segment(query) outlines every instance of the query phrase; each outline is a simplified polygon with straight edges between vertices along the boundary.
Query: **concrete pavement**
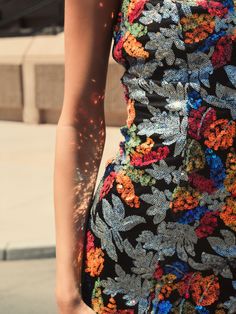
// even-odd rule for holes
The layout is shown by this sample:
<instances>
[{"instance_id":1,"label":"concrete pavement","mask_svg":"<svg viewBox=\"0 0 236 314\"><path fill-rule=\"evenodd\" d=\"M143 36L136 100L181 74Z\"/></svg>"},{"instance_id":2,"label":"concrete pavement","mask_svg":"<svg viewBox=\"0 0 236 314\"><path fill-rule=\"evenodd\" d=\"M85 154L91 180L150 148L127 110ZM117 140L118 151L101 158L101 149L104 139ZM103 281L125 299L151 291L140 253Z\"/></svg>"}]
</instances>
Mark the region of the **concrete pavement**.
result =
<instances>
[{"instance_id":1,"label":"concrete pavement","mask_svg":"<svg viewBox=\"0 0 236 314\"><path fill-rule=\"evenodd\" d=\"M56 130L56 125L52 124L28 124L20 122L4 121L0 121L0 171L1 175L0 186L1 193L0 202L0 260L31 259L53 257L55 256L55 239L54 218L53 195L53 168ZM119 141L123 139L118 127L107 127L107 137L102 161L98 176L99 181L105 167L105 161L109 158L114 155L118 148Z\"/></svg>"},{"instance_id":2,"label":"concrete pavement","mask_svg":"<svg viewBox=\"0 0 236 314\"><path fill-rule=\"evenodd\" d=\"M0 279L1 277L0 286L0 314L55 314L58 312L54 294L55 280L55 258L49 258L51 259L6 261L0 261Z\"/></svg>"}]
</instances>

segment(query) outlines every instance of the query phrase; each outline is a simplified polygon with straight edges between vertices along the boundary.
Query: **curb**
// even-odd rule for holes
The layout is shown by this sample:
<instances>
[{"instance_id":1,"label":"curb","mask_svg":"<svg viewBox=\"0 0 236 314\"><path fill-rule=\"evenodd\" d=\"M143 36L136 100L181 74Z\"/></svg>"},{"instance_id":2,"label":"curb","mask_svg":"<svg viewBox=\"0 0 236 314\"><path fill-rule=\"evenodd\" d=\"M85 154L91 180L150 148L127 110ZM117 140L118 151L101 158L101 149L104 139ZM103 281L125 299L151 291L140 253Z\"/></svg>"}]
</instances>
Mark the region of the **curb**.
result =
<instances>
[{"instance_id":1,"label":"curb","mask_svg":"<svg viewBox=\"0 0 236 314\"><path fill-rule=\"evenodd\" d=\"M56 249L55 244L46 244L41 242L37 242L33 241L35 242L10 242L8 243L4 246L0 246L0 261L19 260L33 259L50 258L55 258L56 256Z\"/></svg>"}]
</instances>

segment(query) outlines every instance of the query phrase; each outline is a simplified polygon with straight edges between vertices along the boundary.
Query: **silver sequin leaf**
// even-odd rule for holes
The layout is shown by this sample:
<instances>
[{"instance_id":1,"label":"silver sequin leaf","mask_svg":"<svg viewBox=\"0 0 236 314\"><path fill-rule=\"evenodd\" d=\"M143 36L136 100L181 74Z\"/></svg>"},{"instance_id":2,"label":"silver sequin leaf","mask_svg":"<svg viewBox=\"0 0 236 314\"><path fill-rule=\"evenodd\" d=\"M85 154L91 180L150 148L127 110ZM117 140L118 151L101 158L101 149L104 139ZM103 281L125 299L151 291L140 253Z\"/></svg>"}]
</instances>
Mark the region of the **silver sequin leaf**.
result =
<instances>
[{"instance_id":1,"label":"silver sequin leaf","mask_svg":"<svg viewBox=\"0 0 236 314\"><path fill-rule=\"evenodd\" d=\"M210 87L209 81L209 77L211 73L212 74L214 69L210 59L208 55L200 51L197 51L199 52L188 54L187 55L188 63L188 67L186 70L188 71L190 84L195 90L199 91L200 89L200 82L205 86Z\"/></svg>"},{"instance_id":2,"label":"silver sequin leaf","mask_svg":"<svg viewBox=\"0 0 236 314\"><path fill-rule=\"evenodd\" d=\"M225 198L228 196L230 196L230 192L227 191L225 187L224 187L221 189L217 190L214 192L210 194L206 193L208 192L204 192L201 194L201 198L199 204L201 206L207 206L210 210L214 211L221 210L221 208L224 204L225 206Z\"/></svg>"},{"instance_id":3,"label":"silver sequin leaf","mask_svg":"<svg viewBox=\"0 0 236 314\"><path fill-rule=\"evenodd\" d=\"M101 248L106 250L109 257L113 260L117 262L118 258L115 247L112 240L112 235L111 231L107 226L101 219L97 212L96 217L94 222L94 217L91 221L91 228L94 233L101 241Z\"/></svg>"},{"instance_id":4,"label":"silver sequin leaf","mask_svg":"<svg viewBox=\"0 0 236 314\"><path fill-rule=\"evenodd\" d=\"M165 104L165 108L169 110L170 111L179 111L179 112L182 116L183 114L186 115L187 111L186 100L175 100L177 101L172 101L172 102L166 105Z\"/></svg>"},{"instance_id":5,"label":"silver sequin leaf","mask_svg":"<svg viewBox=\"0 0 236 314\"><path fill-rule=\"evenodd\" d=\"M122 231L127 231L133 228L137 225L145 222L145 218L137 215L132 215L125 217L125 213L124 206L120 197L114 194L112 194L112 200L113 206L110 205L108 201L104 198L102 200L103 217L107 225L111 227L111 232L113 236L115 243L121 252L123 251L122 239L119 232Z\"/></svg>"},{"instance_id":6,"label":"silver sequin leaf","mask_svg":"<svg viewBox=\"0 0 236 314\"><path fill-rule=\"evenodd\" d=\"M156 133L156 129L157 127L151 120L147 119L143 119L143 122L138 125L138 129L140 129L137 134L140 135L146 135L148 138L151 134L152 135Z\"/></svg>"},{"instance_id":7,"label":"silver sequin leaf","mask_svg":"<svg viewBox=\"0 0 236 314\"><path fill-rule=\"evenodd\" d=\"M180 82L177 82L179 83L175 86L171 84L165 84L164 82L162 86L166 93L170 93L167 95L166 95L169 101L169 102L174 100L186 100L188 85L185 85Z\"/></svg>"},{"instance_id":8,"label":"silver sequin leaf","mask_svg":"<svg viewBox=\"0 0 236 314\"><path fill-rule=\"evenodd\" d=\"M160 111L156 116L149 119L143 119L143 122L138 125L139 130L137 134L140 135L144 135L149 136L154 134L158 134L163 141L163 145L169 145L175 143L174 157L178 155L183 151L185 145L187 133L187 129L188 121L187 117L183 117L182 121L180 121L180 115L176 112L171 112L167 113L166 111Z\"/></svg>"},{"instance_id":9,"label":"silver sequin leaf","mask_svg":"<svg viewBox=\"0 0 236 314\"><path fill-rule=\"evenodd\" d=\"M142 300L147 298L150 292L152 286L151 282L146 279L142 280L140 276L133 274L128 274L124 271L120 265L116 263L115 266L115 271L117 276L114 276L114 279L110 277L106 279L101 280L101 284L104 288L103 292L114 297L118 292L124 295L122 297L125 301L126 305L133 306Z\"/></svg>"},{"instance_id":10,"label":"silver sequin leaf","mask_svg":"<svg viewBox=\"0 0 236 314\"><path fill-rule=\"evenodd\" d=\"M181 2L181 8L185 15L186 16L192 16L192 12L190 3L191 4L195 4L195 0L184 0L184 2L178 1L176 2Z\"/></svg>"},{"instance_id":11,"label":"silver sequin leaf","mask_svg":"<svg viewBox=\"0 0 236 314\"><path fill-rule=\"evenodd\" d=\"M236 66L230 65L226 65L228 66L224 66L224 69L227 74L228 77L230 81L233 85L235 88L236 86Z\"/></svg>"},{"instance_id":12,"label":"silver sequin leaf","mask_svg":"<svg viewBox=\"0 0 236 314\"><path fill-rule=\"evenodd\" d=\"M173 69L175 68L166 70L165 71L163 78L163 82L176 84L178 82L182 82L180 83L186 84L188 81L188 74L186 70L187 69Z\"/></svg>"},{"instance_id":13,"label":"silver sequin leaf","mask_svg":"<svg viewBox=\"0 0 236 314\"><path fill-rule=\"evenodd\" d=\"M92 219L91 225L93 232L99 237L101 241L102 249L106 250L111 259L117 261L117 256L115 244L119 250L123 253L123 240L119 232L130 230L140 223L145 222L145 218L137 215L133 215L125 217L125 213L124 206L120 198L114 194L112 194L112 200L113 206L111 206L107 200L103 198L102 201L102 211L105 222L99 216L97 211L95 221L95 223Z\"/></svg>"},{"instance_id":14,"label":"silver sequin leaf","mask_svg":"<svg viewBox=\"0 0 236 314\"><path fill-rule=\"evenodd\" d=\"M157 51L155 53L155 59L156 57L157 61L162 62L163 59L165 59L167 64L169 65L173 65L175 59L175 55L173 51L173 50L167 48L167 49L158 50L157 48ZM164 38L165 37L161 38L164 39Z\"/></svg>"},{"instance_id":15,"label":"silver sequin leaf","mask_svg":"<svg viewBox=\"0 0 236 314\"><path fill-rule=\"evenodd\" d=\"M226 108L230 110L232 118L234 121L236 118L236 90L223 85L219 83L216 83L216 96L214 95L208 95L206 91L207 90L201 89L201 95L202 97L207 103L220 108Z\"/></svg>"},{"instance_id":16,"label":"silver sequin leaf","mask_svg":"<svg viewBox=\"0 0 236 314\"><path fill-rule=\"evenodd\" d=\"M179 21L179 16L176 4L171 0L164 0L163 5L159 11L162 13L164 19L168 19L171 18L173 22L178 23Z\"/></svg>"},{"instance_id":17,"label":"silver sequin leaf","mask_svg":"<svg viewBox=\"0 0 236 314\"><path fill-rule=\"evenodd\" d=\"M233 280L232 283L234 289L236 290L236 280Z\"/></svg>"},{"instance_id":18,"label":"silver sequin leaf","mask_svg":"<svg viewBox=\"0 0 236 314\"><path fill-rule=\"evenodd\" d=\"M180 115L181 114L187 115L186 102L187 91L188 87L188 83L184 85L180 82L178 82L175 87L172 83L168 83L163 81L161 86L159 86L152 81L151 80L149 84L151 87L153 92L163 97L165 97L168 103L165 107L167 109L171 111L180 111Z\"/></svg>"},{"instance_id":19,"label":"silver sequin leaf","mask_svg":"<svg viewBox=\"0 0 236 314\"><path fill-rule=\"evenodd\" d=\"M235 12L233 9L232 11L228 11L228 14L223 17L218 17L216 16L214 20L215 24L215 31L218 32L222 29L224 29L226 32L226 34L231 34L235 31L236 21L236 17Z\"/></svg>"},{"instance_id":20,"label":"silver sequin leaf","mask_svg":"<svg viewBox=\"0 0 236 314\"><path fill-rule=\"evenodd\" d=\"M198 239L197 237L193 226L180 224L176 222L170 222L166 223L164 220L160 225L157 226L157 233L161 232L160 233L161 238L162 237L163 244L164 246L166 241L170 243L175 243L176 247L177 256L183 261L187 261L189 253L191 256L195 256L194 244L196 244Z\"/></svg>"},{"instance_id":21,"label":"silver sequin leaf","mask_svg":"<svg viewBox=\"0 0 236 314\"><path fill-rule=\"evenodd\" d=\"M156 250L158 252L160 260L164 260L164 256L172 256L176 253L179 258L184 261L188 261L188 255L195 256L194 246L197 242L197 237L194 230L193 226L180 224L173 222L169 222L167 225L164 220L157 226L157 231L155 235L150 231L146 230L142 231L142 232L137 239L138 242L144 243L143 246L146 249Z\"/></svg>"},{"instance_id":22,"label":"silver sequin leaf","mask_svg":"<svg viewBox=\"0 0 236 314\"><path fill-rule=\"evenodd\" d=\"M163 85L168 83L177 84L177 87L178 89L183 88L183 85L184 85L187 87L189 84L189 74L187 69L188 67L186 61L182 59L178 58L176 58L175 63L175 67L174 67L171 69L165 69L164 72L162 83ZM182 98L181 98L183 103L185 102L186 104L186 97L184 98L183 92L181 89L180 91ZM184 84L182 85L182 88L181 86L180 84ZM186 93L185 91L184 95Z\"/></svg>"},{"instance_id":23,"label":"silver sequin leaf","mask_svg":"<svg viewBox=\"0 0 236 314\"><path fill-rule=\"evenodd\" d=\"M192 6L196 5L196 0L174 0L178 3L183 3L184 1L184 4L188 4L188 5Z\"/></svg>"},{"instance_id":24,"label":"silver sequin leaf","mask_svg":"<svg viewBox=\"0 0 236 314\"><path fill-rule=\"evenodd\" d=\"M228 309L227 314L235 314L236 312L236 297L234 296L230 296L228 301L224 302L223 304L226 309Z\"/></svg>"},{"instance_id":25,"label":"silver sequin leaf","mask_svg":"<svg viewBox=\"0 0 236 314\"><path fill-rule=\"evenodd\" d=\"M157 63L155 60L149 61L151 62L146 62L142 59L138 59L136 64L129 67L128 71L132 76L145 79L146 78L150 78L153 74L155 71L157 67Z\"/></svg>"},{"instance_id":26,"label":"silver sequin leaf","mask_svg":"<svg viewBox=\"0 0 236 314\"><path fill-rule=\"evenodd\" d=\"M149 81L148 79L140 78L139 81L139 85L145 92L152 93L150 90Z\"/></svg>"},{"instance_id":27,"label":"silver sequin leaf","mask_svg":"<svg viewBox=\"0 0 236 314\"><path fill-rule=\"evenodd\" d=\"M180 182L180 180L182 181L186 181L186 183L189 179L187 172L183 169L183 166L180 166L178 169L174 170L172 174L173 178L173 182L177 184L181 183Z\"/></svg>"},{"instance_id":28,"label":"silver sequin leaf","mask_svg":"<svg viewBox=\"0 0 236 314\"><path fill-rule=\"evenodd\" d=\"M143 90L140 86L140 82L144 81L144 79L140 78L135 78L131 75L129 73L125 73L122 78L122 82L127 86L129 93L129 98L133 99L143 104L149 104L149 100L146 94L145 90Z\"/></svg>"},{"instance_id":29,"label":"silver sequin leaf","mask_svg":"<svg viewBox=\"0 0 236 314\"><path fill-rule=\"evenodd\" d=\"M150 168L145 169L145 171L158 180L164 179L167 184L169 184L172 182L179 184L181 179L182 180L187 181L188 179L187 173L182 168L184 167L180 166L177 170L175 166L168 166L168 164L164 161L166 160L160 160L159 163L159 165L155 164L152 164L152 169ZM173 175L173 179L172 177Z\"/></svg>"},{"instance_id":30,"label":"silver sequin leaf","mask_svg":"<svg viewBox=\"0 0 236 314\"><path fill-rule=\"evenodd\" d=\"M158 255L156 252L155 255L152 251L148 251L143 248L141 243L137 243L135 248L132 246L128 239L124 239L124 248L128 256L132 258L134 266L135 267L131 267L131 271L136 274L140 275L142 278L151 279L153 278L153 274L155 270L157 262L158 262Z\"/></svg>"},{"instance_id":31,"label":"silver sequin leaf","mask_svg":"<svg viewBox=\"0 0 236 314\"><path fill-rule=\"evenodd\" d=\"M195 262L191 257L188 260L188 262L191 267L200 271L213 269L213 270L216 276L217 275L219 274L223 277L232 279L233 275L228 264L227 265L227 260L220 256L215 255L206 253L207 252L203 252L201 256L201 259L202 263Z\"/></svg>"},{"instance_id":32,"label":"silver sequin leaf","mask_svg":"<svg viewBox=\"0 0 236 314\"><path fill-rule=\"evenodd\" d=\"M159 163L159 165L155 164L152 164L152 170L151 168L144 170L156 179L158 180L162 180L163 179L168 184L170 184L172 180L172 176L171 175L173 171L174 171L176 167L174 166L168 166L168 164L164 161L166 160L160 160Z\"/></svg>"},{"instance_id":33,"label":"silver sequin leaf","mask_svg":"<svg viewBox=\"0 0 236 314\"><path fill-rule=\"evenodd\" d=\"M147 312L150 308L151 304L150 304L151 302L149 297L145 298L141 298L139 301L138 306L138 314L145 314L149 312Z\"/></svg>"},{"instance_id":34,"label":"silver sequin leaf","mask_svg":"<svg viewBox=\"0 0 236 314\"><path fill-rule=\"evenodd\" d=\"M160 3L159 3L155 6L154 6L150 3L146 3L146 6L147 10L143 10L142 13L142 15L139 19L139 21L145 25L148 25L154 22L159 23L161 22L162 18L162 17L159 13L160 7Z\"/></svg>"},{"instance_id":35,"label":"silver sequin leaf","mask_svg":"<svg viewBox=\"0 0 236 314\"><path fill-rule=\"evenodd\" d=\"M228 21L226 17L226 19L221 17L221 18L217 16L216 15L214 20L215 26L215 31L218 32L222 29L223 29L227 30L229 21Z\"/></svg>"},{"instance_id":36,"label":"silver sequin leaf","mask_svg":"<svg viewBox=\"0 0 236 314\"><path fill-rule=\"evenodd\" d=\"M170 191L169 190L165 190L165 192L161 191L157 188L153 186L151 187L152 191L152 194L144 194L140 195L140 198L147 203L152 205L147 210L147 215L149 215L154 216L153 220L154 224L158 224L159 223L163 220L165 219L167 210L169 209L170 201L172 195Z\"/></svg>"},{"instance_id":37,"label":"silver sequin leaf","mask_svg":"<svg viewBox=\"0 0 236 314\"><path fill-rule=\"evenodd\" d=\"M174 44L175 45L177 49L181 50L185 50L186 47L183 40L182 39L182 33L178 26L176 25L171 25L171 27L170 28L166 28L160 27L160 31L168 40L172 40L172 44Z\"/></svg>"},{"instance_id":38,"label":"silver sequin leaf","mask_svg":"<svg viewBox=\"0 0 236 314\"><path fill-rule=\"evenodd\" d=\"M218 237L208 237L207 239L209 243L213 249L218 255L229 258L230 259L235 259L236 257L236 248L235 237L234 233L228 230L220 230L221 233L224 238L225 239L222 239Z\"/></svg>"},{"instance_id":39,"label":"silver sequin leaf","mask_svg":"<svg viewBox=\"0 0 236 314\"><path fill-rule=\"evenodd\" d=\"M166 60L167 65L171 65L174 63L175 59L175 55L172 49L171 48L173 44L173 38L166 38L163 34L159 33L154 33L150 32L148 33L150 40L145 45L145 49L154 50L155 50L155 57L158 62L162 65L163 65L162 60Z\"/></svg>"}]
</instances>

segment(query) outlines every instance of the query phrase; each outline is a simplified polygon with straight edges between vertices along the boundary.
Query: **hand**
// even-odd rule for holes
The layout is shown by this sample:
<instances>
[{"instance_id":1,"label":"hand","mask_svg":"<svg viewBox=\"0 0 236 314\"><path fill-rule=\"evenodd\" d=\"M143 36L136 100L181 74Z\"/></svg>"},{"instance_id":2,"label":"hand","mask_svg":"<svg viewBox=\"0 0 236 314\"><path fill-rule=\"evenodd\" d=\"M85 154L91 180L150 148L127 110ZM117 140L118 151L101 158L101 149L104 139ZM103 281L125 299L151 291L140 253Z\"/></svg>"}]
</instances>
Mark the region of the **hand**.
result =
<instances>
[{"instance_id":1,"label":"hand","mask_svg":"<svg viewBox=\"0 0 236 314\"><path fill-rule=\"evenodd\" d=\"M68 300L58 300L57 298L57 303L59 310L59 314L95 314L97 313L85 303L81 298L81 297L76 298Z\"/></svg>"}]
</instances>

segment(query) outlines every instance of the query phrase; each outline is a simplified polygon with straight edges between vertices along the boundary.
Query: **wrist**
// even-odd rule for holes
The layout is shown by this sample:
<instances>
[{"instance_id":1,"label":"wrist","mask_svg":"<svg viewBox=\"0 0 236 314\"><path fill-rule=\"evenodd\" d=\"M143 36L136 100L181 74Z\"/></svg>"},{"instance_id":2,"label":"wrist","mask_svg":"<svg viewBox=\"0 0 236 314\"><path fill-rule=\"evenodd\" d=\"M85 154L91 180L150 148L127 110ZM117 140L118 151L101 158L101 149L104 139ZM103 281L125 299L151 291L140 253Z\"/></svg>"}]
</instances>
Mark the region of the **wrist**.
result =
<instances>
[{"instance_id":1,"label":"wrist","mask_svg":"<svg viewBox=\"0 0 236 314\"><path fill-rule=\"evenodd\" d=\"M55 292L57 300L61 300L61 301L69 303L77 301L75 302L77 302L81 300L81 294L80 283L73 279L72 279L57 277L56 280Z\"/></svg>"},{"instance_id":2,"label":"wrist","mask_svg":"<svg viewBox=\"0 0 236 314\"><path fill-rule=\"evenodd\" d=\"M72 306L80 304L82 301L82 299L81 294L80 294L76 291L64 291L64 289L59 289L55 291L56 299L57 304L63 306Z\"/></svg>"}]
</instances>

